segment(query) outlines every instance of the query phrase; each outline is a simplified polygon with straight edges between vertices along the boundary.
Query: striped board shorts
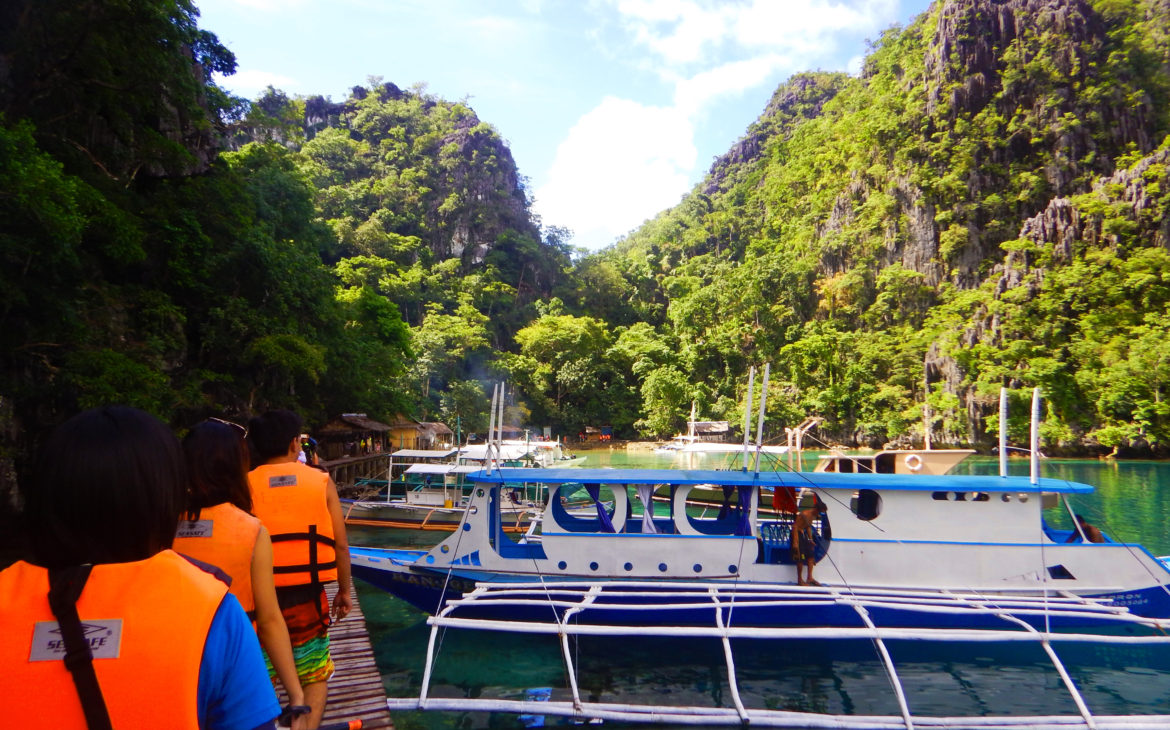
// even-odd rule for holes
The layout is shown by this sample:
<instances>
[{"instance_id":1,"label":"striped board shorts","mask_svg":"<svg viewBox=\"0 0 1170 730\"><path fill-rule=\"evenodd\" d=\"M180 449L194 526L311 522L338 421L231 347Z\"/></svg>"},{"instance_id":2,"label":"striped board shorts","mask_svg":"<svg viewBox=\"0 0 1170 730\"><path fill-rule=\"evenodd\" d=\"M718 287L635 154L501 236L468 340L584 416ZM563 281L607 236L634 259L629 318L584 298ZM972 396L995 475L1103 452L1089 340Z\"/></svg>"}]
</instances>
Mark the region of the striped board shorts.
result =
<instances>
[{"instance_id":1,"label":"striped board shorts","mask_svg":"<svg viewBox=\"0 0 1170 730\"><path fill-rule=\"evenodd\" d=\"M282 612L289 632L297 673L302 686L328 680L334 672L334 663L331 657L328 630L330 623L329 606L325 591L321 589L317 599L289 605L278 589ZM276 672L266 652L264 657L271 678L276 679Z\"/></svg>"}]
</instances>

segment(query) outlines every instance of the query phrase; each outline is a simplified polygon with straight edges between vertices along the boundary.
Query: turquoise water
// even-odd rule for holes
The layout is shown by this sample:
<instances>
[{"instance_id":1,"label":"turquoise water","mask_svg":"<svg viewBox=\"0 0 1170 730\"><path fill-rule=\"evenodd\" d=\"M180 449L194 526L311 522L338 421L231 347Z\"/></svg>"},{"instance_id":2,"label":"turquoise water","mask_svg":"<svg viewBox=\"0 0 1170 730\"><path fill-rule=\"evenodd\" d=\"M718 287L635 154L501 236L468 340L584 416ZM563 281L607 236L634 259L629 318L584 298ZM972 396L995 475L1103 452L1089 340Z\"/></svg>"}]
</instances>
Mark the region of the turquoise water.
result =
<instances>
[{"instance_id":1,"label":"turquoise water","mask_svg":"<svg viewBox=\"0 0 1170 730\"><path fill-rule=\"evenodd\" d=\"M1076 714L1076 707L1055 670L1038 647L976 646L939 655L912 642L889 642L912 713L922 715ZM734 644L741 696L749 707L849 714L899 714L898 706L883 666L869 642L808 642L756 641ZM573 644L582 696L593 701L644 704L732 706L722 648L716 641L679 644L677 639L591 639ZM523 699L525 688L552 687L554 700L571 699L557 638L450 630L442 636L429 696ZM1075 499L1073 507L1115 539L1141 543L1158 556L1170 552L1170 463L1046 460L1041 467L1043 476L1093 484L1097 492ZM1143 647L1069 648L1066 643L1057 649L1091 710L1097 714L1170 714L1170 649ZM418 697L430 631L423 614L409 605L358 581L359 595L388 697ZM400 712L393 716L397 728L522 728L516 716L499 714ZM443 533L351 527L352 545L426 546L438 541ZM677 466L670 456L617 450L588 452L587 466ZM998 474L997 459L973 456L957 470L969 474ZM1027 474L1027 461L1012 461L1011 474ZM816 460L805 457L808 469Z\"/></svg>"}]
</instances>

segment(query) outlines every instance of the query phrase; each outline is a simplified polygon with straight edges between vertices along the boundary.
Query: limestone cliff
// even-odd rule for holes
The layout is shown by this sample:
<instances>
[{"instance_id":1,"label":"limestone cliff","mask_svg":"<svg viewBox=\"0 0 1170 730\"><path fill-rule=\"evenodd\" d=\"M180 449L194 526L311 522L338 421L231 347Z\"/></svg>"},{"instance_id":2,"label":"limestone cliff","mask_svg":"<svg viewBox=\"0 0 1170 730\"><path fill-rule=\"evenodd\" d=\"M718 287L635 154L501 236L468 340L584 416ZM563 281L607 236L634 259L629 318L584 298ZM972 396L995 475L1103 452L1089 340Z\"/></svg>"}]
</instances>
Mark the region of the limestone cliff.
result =
<instances>
[{"instance_id":1,"label":"limestone cliff","mask_svg":"<svg viewBox=\"0 0 1170 730\"><path fill-rule=\"evenodd\" d=\"M1038 383L1051 391L1059 442L1084 446L1108 423L1137 413L1091 404L1118 403L1091 369L1137 363L1133 354L1096 355L1106 346L1073 318L1060 319L1052 308L1070 289L1068 278L1112 255L1136 282L1158 280L1136 270L1161 266L1142 251L1170 246L1165 200L1165 139L1170 127L1170 1L1148 0L1120 3L1092 0L942 0L907 27L888 30L869 54L859 77L799 75L780 87L764 112L686 201L619 245L643 282L645 261L658 264L665 283L684 264L688 278L664 310L689 311L688 299L721 298L724 317L753 323L751 338L728 336L736 325L671 319L672 330L695 340L698 360L725 363L756 359L784 360L821 345L828 330L839 344L855 334L914 352L917 373L900 361L868 366L868 382L883 381L900 409L927 396L935 402L940 431L952 440L981 440L994 407L987 394L1000 384L1021 388ZM863 413L887 408L839 391L840 369L874 356L836 346L837 368L802 354L790 367L811 368L831 385L810 374L803 389L810 403L834 403L837 437L911 436L917 427L890 415L883 424L859 427ZM750 271L784 271L789 286L775 294L773 330L766 327L748 281L727 284L725 258ZM1119 307L1118 332L1148 326L1118 298L1128 283L1069 304L1080 316L1093 307ZM1153 283L1134 294L1159 312L1165 302ZM856 375L858 393L868 383Z\"/></svg>"}]
</instances>

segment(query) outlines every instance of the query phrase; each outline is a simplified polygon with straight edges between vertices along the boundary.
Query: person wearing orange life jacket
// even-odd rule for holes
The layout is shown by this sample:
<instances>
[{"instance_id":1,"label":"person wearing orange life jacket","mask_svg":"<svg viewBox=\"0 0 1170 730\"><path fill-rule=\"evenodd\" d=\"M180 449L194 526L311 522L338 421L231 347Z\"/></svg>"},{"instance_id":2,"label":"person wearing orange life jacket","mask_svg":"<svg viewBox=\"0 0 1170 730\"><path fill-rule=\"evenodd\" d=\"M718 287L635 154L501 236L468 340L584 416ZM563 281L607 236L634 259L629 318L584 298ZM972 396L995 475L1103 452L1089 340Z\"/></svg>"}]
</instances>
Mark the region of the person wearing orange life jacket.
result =
<instances>
[{"instance_id":1,"label":"person wearing orange life jacket","mask_svg":"<svg viewBox=\"0 0 1170 730\"><path fill-rule=\"evenodd\" d=\"M352 610L349 552L344 522L336 487L327 473L298 462L302 419L290 410L273 410L251 420L247 430L253 456L253 470L248 474L255 514L270 532L273 548L274 580L281 609L289 629L297 671L308 704L312 709L309 728L317 728L323 713L327 695L327 683L334 666L329 653L328 627L331 619L340 620ZM339 589L330 608L322 583L337 580Z\"/></svg>"},{"instance_id":2,"label":"person wearing orange life jacket","mask_svg":"<svg viewBox=\"0 0 1170 730\"><path fill-rule=\"evenodd\" d=\"M211 566L200 566L170 550L182 505L187 475L179 444L166 426L140 410L116 406L85 411L66 422L46 441L28 477L20 481L28 557L0 572L0 699L6 727L122 728L157 727L214 730L233 728L272 728L280 709L266 673L257 640L244 611Z\"/></svg>"},{"instance_id":3,"label":"person wearing orange life jacket","mask_svg":"<svg viewBox=\"0 0 1170 730\"><path fill-rule=\"evenodd\" d=\"M181 554L215 565L232 577L230 591L254 620L261 643L286 691L290 708L306 707L304 693L298 678L288 631L277 600L273 577L272 546L268 533L259 519L251 514L252 500L247 477L249 461L243 426L211 418L196 426L187 434L182 443L189 474L189 483L185 519L180 522L173 549ZM293 730L302 730L310 725L307 713L291 718Z\"/></svg>"}]
</instances>

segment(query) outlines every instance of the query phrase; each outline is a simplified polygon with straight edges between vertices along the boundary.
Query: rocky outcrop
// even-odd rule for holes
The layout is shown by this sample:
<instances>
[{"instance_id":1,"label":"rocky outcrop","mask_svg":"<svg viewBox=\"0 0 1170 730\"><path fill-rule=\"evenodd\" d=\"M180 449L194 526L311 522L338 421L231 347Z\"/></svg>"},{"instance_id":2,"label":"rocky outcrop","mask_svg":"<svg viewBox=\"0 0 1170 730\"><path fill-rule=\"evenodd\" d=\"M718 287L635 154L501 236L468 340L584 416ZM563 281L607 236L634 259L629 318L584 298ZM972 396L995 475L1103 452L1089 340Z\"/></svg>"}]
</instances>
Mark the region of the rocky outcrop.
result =
<instances>
[{"instance_id":1,"label":"rocky outcrop","mask_svg":"<svg viewBox=\"0 0 1170 730\"><path fill-rule=\"evenodd\" d=\"M936 207L920 190L904 178L896 181L892 191L902 213L898 219L906 222L904 231L892 231L886 238L885 256L880 265L885 266L898 262L905 268L922 273L925 277L925 282L931 286L938 286L945 279L946 269L938 255L939 236L936 223Z\"/></svg>"},{"instance_id":2,"label":"rocky outcrop","mask_svg":"<svg viewBox=\"0 0 1170 730\"><path fill-rule=\"evenodd\" d=\"M927 110L934 128L954 127L959 120L984 117L983 127L995 119L1003 138L976 148L966 181L970 199L977 202L1011 183L1004 171L1032 169L1044 177L1046 191L1056 198L1084 192L1091 177L1111 174L1113 160L1126 149L1151 150L1154 143L1149 134L1154 113L1151 99L1131 85L1124 68L1108 62L1113 51L1105 20L1087 0L951 0L939 7L937 22L925 61ZM986 259L994 256L1005 234L989 230L992 220L1003 222L1004 212L974 209L967 216L968 242L954 259L955 283L964 288L978 286ZM1019 220L1036 215L1048 201L1031 196L1016 198L1009 213ZM1093 77L1104 68L1120 69L1114 83L1098 86L1107 96L1083 94L1084 89L1102 80Z\"/></svg>"},{"instance_id":3,"label":"rocky outcrop","mask_svg":"<svg viewBox=\"0 0 1170 730\"><path fill-rule=\"evenodd\" d=\"M927 109L933 115L944 103L952 120L961 114L978 112L1002 89L1004 72L1011 63L1026 63L1034 50L1027 39L1053 33L1063 41L1053 47L1051 59L1057 71L1067 76L1078 75L1087 71L1085 64L1101 52L1105 29L1100 17L1086 0L949 0L940 8L932 46L925 59L928 82ZM1004 53L1018 41L1020 54L1009 60Z\"/></svg>"},{"instance_id":4,"label":"rocky outcrop","mask_svg":"<svg viewBox=\"0 0 1170 730\"><path fill-rule=\"evenodd\" d=\"M712 195L726 189L736 170L759 163L764 156L765 147L772 141L785 138L800 121L819 116L824 105L838 93L848 77L841 74L805 73L794 75L775 91L764 111L729 151L715 160L702 187L703 195Z\"/></svg>"},{"instance_id":5,"label":"rocky outcrop","mask_svg":"<svg viewBox=\"0 0 1170 730\"><path fill-rule=\"evenodd\" d=\"M1163 181L1170 179L1170 147L1147 156L1129 168L1097 181L1093 186L1092 194L1107 205L1111 213L1132 223L1134 227L1130 236L1139 238L1147 245L1170 248L1170 218L1167 214L1168 195ZM1052 259L1059 264L1071 261L1077 246L1116 246L1119 242L1117 233L1108 233L1105 229L1105 216L1099 213L1083 214L1070 198L1055 198L1043 211L1024 222L1019 237L1052 248Z\"/></svg>"}]
</instances>

